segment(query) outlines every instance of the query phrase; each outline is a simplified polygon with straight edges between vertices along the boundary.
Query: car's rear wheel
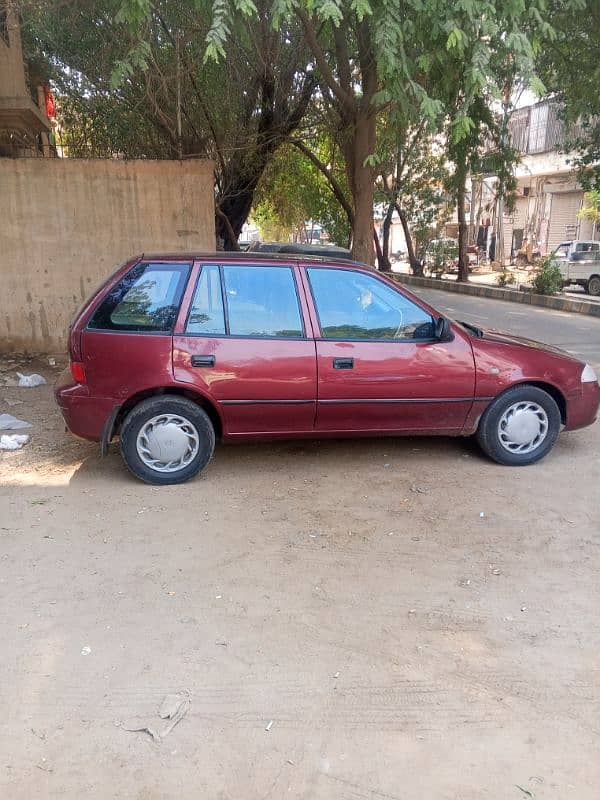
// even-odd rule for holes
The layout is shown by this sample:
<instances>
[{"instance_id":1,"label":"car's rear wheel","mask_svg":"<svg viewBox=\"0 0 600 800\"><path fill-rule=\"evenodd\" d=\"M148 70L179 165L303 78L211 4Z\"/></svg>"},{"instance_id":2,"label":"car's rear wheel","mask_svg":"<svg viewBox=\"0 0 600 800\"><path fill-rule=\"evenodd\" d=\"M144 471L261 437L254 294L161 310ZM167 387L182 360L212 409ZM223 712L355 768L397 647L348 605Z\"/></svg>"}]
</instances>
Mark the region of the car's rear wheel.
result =
<instances>
[{"instance_id":1,"label":"car's rear wheel","mask_svg":"<svg viewBox=\"0 0 600 800\"><path fill-rule=\"evenodd\" d=\"M600 296L600 276L592 276L589 280L587 286L587 290L590 295L596 296Z\"/></svg>"},{"instance_id":2,"label":"car's rear wheel","mask_svg":"<svg viewBox=\"0 0 600 800\"><path fill-rule=\"evenodd\" d=\"M560 411L554 398L540 388L529 385L522 385L506 391L492 402L482 416L477 432L477 439L480 446L487 455L500 464L512 466L523 466L537 462L551 450L560 431L561 421Z\"/></svg>"},{"instance_id":3,"label":"car's rear wheel","mask_svg":"<svg viewBox=\"0 0 600 800\"><path fill-rule=\"evenodd\" d=\"M124 461L132 473L145 482L158 485L175 484L185 482L194 476L207 465L213 455L215 443L215 432L210 419L204 410L188 399L172 395L162 395L149 398L141 402L130 411L123 423L120 436L121 450Z\"/></svg>"}]
</instances>

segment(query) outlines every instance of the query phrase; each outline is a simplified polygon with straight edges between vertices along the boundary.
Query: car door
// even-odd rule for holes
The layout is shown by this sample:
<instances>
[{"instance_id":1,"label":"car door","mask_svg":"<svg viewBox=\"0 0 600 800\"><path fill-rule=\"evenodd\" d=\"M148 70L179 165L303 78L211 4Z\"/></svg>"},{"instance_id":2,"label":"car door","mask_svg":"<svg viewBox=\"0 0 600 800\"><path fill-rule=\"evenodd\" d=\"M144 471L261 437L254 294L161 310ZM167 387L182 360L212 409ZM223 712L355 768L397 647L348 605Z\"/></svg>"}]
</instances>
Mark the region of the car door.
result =
<instances>
[{"instance_id":1,"label":"car door","mask_svg":"<svg viewBox=\"0 0 600 800\"><path fill-rule=\"evenodd\" d=\"M313 430L316 411L316 364L315 345L306 309L306 300L301 301L297 286L297 269L287 264L207 263L196 266L188 306L183 308L176 328L173 345L173 367L176 380L189 384L216 403L224 421L225 436L291 435Z\"/></svg>"},{"instance_id":2,"label":"car door","mask_svg":"<svg viewBox=\"0 0 600 800\"><path fill-rule=\"evenodd\" d=\"M366 271L348 267L312 266L306 269L306 288L311 305L317 337L318 400L316 428L320 431L393 432L461 432L473 401L475 385L475 370L472 349L467 336L455 326L446 342L434 338L434 320L430 310L419 304L389 283Z\"/></svg>"}]
</instances>

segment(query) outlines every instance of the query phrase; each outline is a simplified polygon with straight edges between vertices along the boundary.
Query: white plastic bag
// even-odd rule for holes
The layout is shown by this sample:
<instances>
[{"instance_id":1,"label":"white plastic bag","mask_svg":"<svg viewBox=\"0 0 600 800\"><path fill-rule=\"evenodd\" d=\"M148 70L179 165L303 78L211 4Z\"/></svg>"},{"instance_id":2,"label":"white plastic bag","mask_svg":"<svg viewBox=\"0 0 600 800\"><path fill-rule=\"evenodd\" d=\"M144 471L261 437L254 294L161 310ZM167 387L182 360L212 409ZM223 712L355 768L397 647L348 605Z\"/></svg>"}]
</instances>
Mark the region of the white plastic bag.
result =
<instances>
[{"instance_id":1,"label":"white plastic bag","mask_svg":"<svg viewBox=\"0 0 600 800\"><path fill-rule=\"evenodd\" d=\"M23 435L15 434L0 435L0 450L18 450L29 441L29 436L24 434Z\"/></svg>"},{"instance_id":2,"label":"white plastic bag","mask_svg":"<svg viewBox=\"0 0 600 800\"><path fill-rule=\"evenodd\" d=\"M10 414L3 413L5 414L0 414L0 430L18 430L32 427L30 423L19 419Z\"/></svg>"},{"instance_id":3,"label":"white plastic bag","mask_svg":"<svg viewBox=\"0 0 600 800\"><path fill-rule=\"evenodd\" d=\"M19 381L18 385L21 387L35 387L41 385L46 384L46 381L44 377L38 374L26 375L17 372L17 376L19 377Z\"/></svg>"}]
</instances>

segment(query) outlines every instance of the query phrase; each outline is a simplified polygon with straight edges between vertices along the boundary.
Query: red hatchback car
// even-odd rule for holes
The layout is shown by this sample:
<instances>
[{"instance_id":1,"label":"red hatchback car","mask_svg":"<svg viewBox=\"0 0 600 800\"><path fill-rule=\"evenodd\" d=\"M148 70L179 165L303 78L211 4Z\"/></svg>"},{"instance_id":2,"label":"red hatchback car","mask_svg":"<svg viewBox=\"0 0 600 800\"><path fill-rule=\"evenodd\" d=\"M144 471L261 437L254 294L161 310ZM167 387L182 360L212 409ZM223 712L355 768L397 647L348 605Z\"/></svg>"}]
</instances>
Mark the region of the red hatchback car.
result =
<instances>
[{"instance_id":1,"label":"red hatchback car","mask_svg":"<svg viewBox=\"0 0 600 800\"><path fill-rule=\"evenodd\" d=\"M593 423L600 403L600 390L594 370L562 351L521 338L480 329L446 319L420 299L371 268L357 263L288 255L221 253L208 255L157 255L136 257L121 267L79 312L69 332L70 367L57 381L56 398L69 429L80 437L100 442L103 455L114 436L119 436L123 458L133 474L153 484L180 483L194 476L211 460L217 436L224 440L424 434L459 436L475 434L488 456L505 465L528 465L542 458L552 447L562 426L569 431Z\"/></svg>"}]
</instances>

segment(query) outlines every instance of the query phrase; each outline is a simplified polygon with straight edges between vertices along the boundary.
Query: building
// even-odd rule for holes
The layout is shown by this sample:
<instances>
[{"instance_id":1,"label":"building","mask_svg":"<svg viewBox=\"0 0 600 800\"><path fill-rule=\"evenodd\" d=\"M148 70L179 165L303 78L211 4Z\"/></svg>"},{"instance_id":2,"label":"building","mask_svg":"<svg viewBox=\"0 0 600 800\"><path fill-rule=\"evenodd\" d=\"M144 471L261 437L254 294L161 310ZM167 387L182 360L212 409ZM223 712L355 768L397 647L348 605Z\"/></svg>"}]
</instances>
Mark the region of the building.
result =
<instances>
[{"instance_id":1,"label":"building","mask_svg":"<svg viewBox=\"0 0 600 800\"><path fill-rule=\"evenodd\" d=\"M42 86L29 87L24 65L18 12L12 0L0 0L0 156L8 157L29 156L49 156L55 154L54 148L50 146L51 126L46 110L47 90Z\"/></svg>"},{"instance_id":2,"label":"building","mask_svg":"<svg viewBox=\"0 0 600 800\"><path fill-rule=\"evenodd\" d=\"M549 101L544 101L513 111L509 121L509 133L511 144L519 151L521 158L515 169L517 183L514 209L503 214L504 253L506 261L515 259L517 252L529 246L530 250L544 255L552 252L563 241L573 239L587 239L600 238L600 232L591 221L579 218L584 193L573 172L572 155L564 152L568 139L577 134L576 128L567 130L558 115L557 105ZM480 180L473 179L473 216L476 221L475 228L485 216L490 218L492 228L498 230L497 207L495 200L496 179L491 175Z\"/></svg>"}]
</instances>

